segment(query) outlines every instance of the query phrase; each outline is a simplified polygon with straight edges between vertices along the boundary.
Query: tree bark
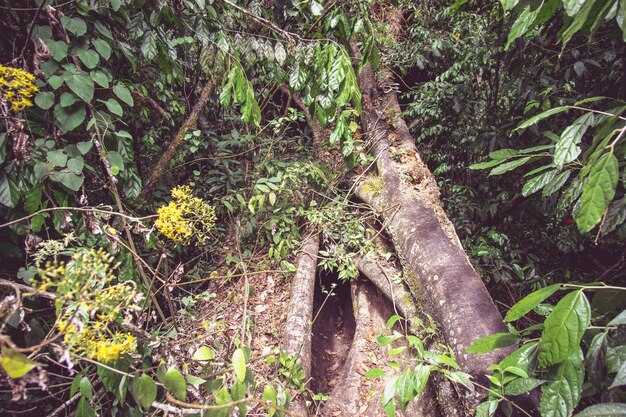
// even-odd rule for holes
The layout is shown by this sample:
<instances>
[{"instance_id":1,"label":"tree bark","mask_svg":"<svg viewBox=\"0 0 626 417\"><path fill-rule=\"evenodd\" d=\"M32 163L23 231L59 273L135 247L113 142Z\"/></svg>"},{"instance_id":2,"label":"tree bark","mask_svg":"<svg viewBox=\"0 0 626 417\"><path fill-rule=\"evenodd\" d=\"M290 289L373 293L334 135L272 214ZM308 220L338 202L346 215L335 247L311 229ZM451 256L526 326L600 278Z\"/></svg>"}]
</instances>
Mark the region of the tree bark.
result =
<instances>
[{"instance_id":1,"label":"tree bark","mask_svg":"<svg viewBox=\"0 0 626 417\"><path fill-rule=\"evenodd\" d=\"M174 138L153 169L151 174L143 189L143 194L148 195L162 178L169 168L170 161L174 158L177 152L179 151L185 140L185 135L188 130L196 126L199 115L205 106L210 96L214 90L218 82L216 78L211 78L205 85L198 100L195 104L189 116L180 128Z\"/></svg>"},{"instance_id":2,"label":"tree bark","mask_svg":"<svg viewBox=\"0 0 626 417\"><path fill-rule=\"evenodd\" d=\"M300 359L302 368L307 378L311 376L311 329L316 272L320 238L319 233L313 232L305 239L300 252L296 260L297 271L293 280L292 289L285 326L283 350L287 353ZM296 398L292 403L291 409L298 415L304 416L308 415L308 411L302 398Z\"/></svg>"},{"instance_id":3,"label":"tree bark","mask_svg":"<svg viewBox=\"0 0 626 417\"><path fill-rule=\"evenodd\" d=\"M415 147L414 142L402 117L395 92L391 91L383 94L372 68L367 64L359 74L359 82L363 96L362 127L371 145L379 176L371 176L357 185L356 195L371 206L384 220L404 269L404 278L421 308L435 319L445 341L452 349L461 367L481 383L485 383L488 366L499 361L511 349L503 349L482 355L470 355L464 351L475 340L489 334L506 331L500 315L482 281L471 265L461 246L457 235L441 204L435 179L421 159ZM388 81L392 74L383 72L382 79ZM379 182L380 187L373 187L371 182Z\"/></svg>"}]
</instances>

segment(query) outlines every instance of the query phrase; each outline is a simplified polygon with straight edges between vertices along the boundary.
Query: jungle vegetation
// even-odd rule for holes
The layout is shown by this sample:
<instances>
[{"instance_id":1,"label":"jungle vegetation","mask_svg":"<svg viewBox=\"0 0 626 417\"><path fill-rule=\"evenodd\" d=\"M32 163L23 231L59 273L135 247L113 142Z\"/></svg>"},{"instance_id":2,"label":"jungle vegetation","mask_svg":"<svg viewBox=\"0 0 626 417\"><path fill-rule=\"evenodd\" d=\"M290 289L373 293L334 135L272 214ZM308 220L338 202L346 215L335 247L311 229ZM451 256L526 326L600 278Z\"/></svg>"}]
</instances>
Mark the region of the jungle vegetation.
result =
<instances>
[{"instance_id":1,"label":"jungle vegetation","mask_svg":"<svg viewBox=\"0 0 626 417\"><path fill-rule=\"evenodd\" d=\"M626 0L385 1L381 0L0 0L0 414L10 416L139 416L143 415L394 416L626 416Z\"/></svg>"}]
</instances>

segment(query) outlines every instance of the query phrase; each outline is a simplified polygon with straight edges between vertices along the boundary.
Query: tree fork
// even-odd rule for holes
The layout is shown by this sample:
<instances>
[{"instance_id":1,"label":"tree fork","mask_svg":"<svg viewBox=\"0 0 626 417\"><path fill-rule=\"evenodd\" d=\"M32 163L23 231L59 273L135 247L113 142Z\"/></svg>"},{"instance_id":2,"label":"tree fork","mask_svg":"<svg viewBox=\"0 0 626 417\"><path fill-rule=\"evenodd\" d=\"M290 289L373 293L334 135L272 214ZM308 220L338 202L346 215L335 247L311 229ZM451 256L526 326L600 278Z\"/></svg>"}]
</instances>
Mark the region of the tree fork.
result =
<instances>
[{"instance_id":1,"label":"tree fork","mask_svg":"<svg viewBox=\"0 0 626 417\"><path fill-rule=\"evenodd\" d=\"M210 78L203 88L200 96L198 100L195 104L188 118L182 125L174 138L153 169L151 174L143 189L143 194L146 195L150 193L165 173L169 168L169 164L184 143L187 130L196 126L200 113L206 105L210 95L212 94L218 82L216 78Z\"/></svg>"}]
</instances>

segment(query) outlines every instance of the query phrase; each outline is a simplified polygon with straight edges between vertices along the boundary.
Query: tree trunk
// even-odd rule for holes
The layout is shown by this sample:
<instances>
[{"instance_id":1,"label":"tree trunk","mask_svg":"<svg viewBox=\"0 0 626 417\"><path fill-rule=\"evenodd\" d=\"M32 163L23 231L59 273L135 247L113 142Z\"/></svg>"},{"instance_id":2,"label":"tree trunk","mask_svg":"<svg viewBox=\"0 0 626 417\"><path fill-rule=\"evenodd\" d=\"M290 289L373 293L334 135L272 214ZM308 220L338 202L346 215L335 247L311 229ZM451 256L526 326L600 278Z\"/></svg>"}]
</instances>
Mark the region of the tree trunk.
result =
<instances>
[{"instance_id":1,"label":"tree trunk","mask_svg":"<svg viewBox=\"0 0 626 417\"><path fill-rule=\"evenodd\" d=\"M488 366L499 361L510 349L503 349L483 355L470 355L464 351L475 340L486 335L506 330L501 317L482 281L471 265L461 246L453 226L442 208L435 179L421 159L400 113L400 109L395 92L382 93L375 75L367 64L359 74L359 82L363 96L362 126L371 144L373 154L376 159L378 176L371 176L357 184L356 195L370 205L384 220L404 269L404 278L420 307L434 318L447 344L452 348L457 360L464 371L469 373L480 382L484 384ZM390 81L391 73L381 73L383 81Z\"/></svg>"}]
</instances>

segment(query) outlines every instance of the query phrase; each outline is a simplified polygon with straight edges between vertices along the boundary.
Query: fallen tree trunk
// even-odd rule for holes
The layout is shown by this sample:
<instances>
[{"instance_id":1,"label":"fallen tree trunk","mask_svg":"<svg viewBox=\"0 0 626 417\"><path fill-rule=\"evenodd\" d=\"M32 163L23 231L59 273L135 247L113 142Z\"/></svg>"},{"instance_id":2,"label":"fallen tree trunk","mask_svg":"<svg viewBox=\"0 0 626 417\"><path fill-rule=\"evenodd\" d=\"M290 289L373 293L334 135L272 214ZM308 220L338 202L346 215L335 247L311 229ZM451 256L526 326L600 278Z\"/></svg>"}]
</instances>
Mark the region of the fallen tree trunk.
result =
<instances>
[{"instance_id":1,"label":"fallen tree trunk","mask_svg":"<svg viewBox=\"0 0 626 417\"><path fill-rule=\"evenodd\" d=\"M461 367L481 383L486 382L487 367L499 361L509 350L503 349L482 355L470 355L464 350L475 340L489 334L505 331L501 316L480 278L471 265L460 244L454 228L442 208L435 180L417 152L404 122L398 113L399 107L395 93L382 93L375 75L370 66L366 65L359 74L359 82L363 96L362 127L372 147L372 152L375 157L378 176L371 176L358 184L356 188L356 195L371 206L384 220L404 269L404 278L420 307L434 318L445 341L452 349ZM367 186L370 181L381 182L378 187ZM390 157L393 149L395 160ZM385 119L390 114L390 120Z\"/></svg>"},{"instance_id":2,"label":"fallen tree trunk","mask_svg":"<svg viewBox=\"0 0 626 417\"><path fill-rule=\"evenodd\" d=\"M311 329L317 262L320 240L319 233L315 232L305 238L296 262L297 269L292 284L292 289L285 326L283 350L288 354L300 359L302 368L307 378L311 376ZM303 416L309 415L304 401L300 396L292 402L291 409L296 415Z\"/></svg>"}]
</instances>

